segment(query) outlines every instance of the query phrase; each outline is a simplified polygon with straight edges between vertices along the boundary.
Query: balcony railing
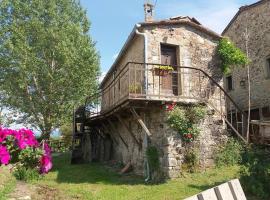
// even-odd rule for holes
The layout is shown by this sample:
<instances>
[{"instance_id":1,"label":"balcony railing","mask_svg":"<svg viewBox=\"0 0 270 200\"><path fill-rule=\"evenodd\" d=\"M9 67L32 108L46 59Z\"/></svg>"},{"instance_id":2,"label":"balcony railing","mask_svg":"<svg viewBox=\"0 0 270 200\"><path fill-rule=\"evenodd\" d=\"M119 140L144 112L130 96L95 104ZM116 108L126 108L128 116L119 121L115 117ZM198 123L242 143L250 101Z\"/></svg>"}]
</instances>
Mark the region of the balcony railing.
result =
<instances>
[{"instance_id":1,"label":"balcony railing","mask_svg":"<svg viewBox=\"0 0 270 200\"><path fill-rule=\"evenodd\" d=\"M159 64L129 62L121 69L111 75L97 94L87 98L85 104L85 113L87 118L95 118L108 113L118 108L130 100L164 101L174 102L199 103L204 102L211 106L215 111L219 113L222 119L229 123L233 131L238 133L239 137L243 138L246 132L245 125L247 123L246 116L219 83L223 76L221 75L215 78L210 76L200 68L187 67L183 66L166 66Z\"/></svg>"}]
</instances>

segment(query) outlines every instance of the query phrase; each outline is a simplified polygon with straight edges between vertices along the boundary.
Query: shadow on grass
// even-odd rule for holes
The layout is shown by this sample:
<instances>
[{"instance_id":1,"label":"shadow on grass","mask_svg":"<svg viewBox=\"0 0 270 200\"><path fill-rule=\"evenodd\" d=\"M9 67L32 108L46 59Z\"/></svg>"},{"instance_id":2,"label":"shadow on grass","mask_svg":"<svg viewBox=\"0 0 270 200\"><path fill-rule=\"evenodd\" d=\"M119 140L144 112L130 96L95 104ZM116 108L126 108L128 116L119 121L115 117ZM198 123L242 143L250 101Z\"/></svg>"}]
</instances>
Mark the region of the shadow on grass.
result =
<instances>
[{"instance_id":1,"label":"shadow on grass","mask_svg":"<svg viewBox=\"0 0 270 200\"><path fill-rule=\"evenodd\" d=\"M143 177L132 175L121 175L117 173L110 168L98 163L84 164L70 165L70 153L59 155L53 157L53 167L52 172L57 172L57 182L62 183L90 183L97 184L120 185L133 185L144 184L144 180Z\"/></svg>"},{"instance_id":2,"label":"shadow on grass","mask_svg":"<svg viewBox=\"0 0 270 200\"><path fill-rule=\"evenodd\" d=\"M226 182L227 181L218 181L220 182L210 183L212 184L197 185L192 184L188 185L190 188L193 188L203 191L207 190L220 185Z\"/></svg>"}]
</instances>

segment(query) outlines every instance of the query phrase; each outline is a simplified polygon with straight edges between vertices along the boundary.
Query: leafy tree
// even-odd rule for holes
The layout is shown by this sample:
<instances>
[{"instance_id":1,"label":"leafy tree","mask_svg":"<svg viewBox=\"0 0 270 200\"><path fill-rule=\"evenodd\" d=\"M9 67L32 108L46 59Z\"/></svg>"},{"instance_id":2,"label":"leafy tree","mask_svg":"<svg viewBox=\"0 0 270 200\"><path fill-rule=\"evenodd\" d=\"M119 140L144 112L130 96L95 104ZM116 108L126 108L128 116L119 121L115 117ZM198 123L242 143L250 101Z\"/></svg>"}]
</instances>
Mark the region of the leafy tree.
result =
<instances>
[{"instance_id":1,"label":"leafy tree","mask_svg":"<svg viewBox=\"0 0 270 200\"><path fill-rule=\"evenodd\" d=\"M0 0L0 88L4 97L2 103L9 108L14 109L22 113L24 122L32 125L36 128L40 128L43 137L49 137L52 129L59 126L65 122L70 120L73 107L83 103L85 97L94 93L97 88L97 77L99 73L99 56L95 48L95 44L89 35L90 24L86 16L86 12L76 0Z\"/></svg>"},{"instance_id":2,"label":"leafy tree","mask_svg":"<svg viewBox=\"0 0 270 200\"><path fill-rule=\"evenodd\" d=\"M72 128L72 124L63 124L60 128L62 139L66 147L70 147L72 144L72 133L73 135Z\"/></svg>"}]
</instances>

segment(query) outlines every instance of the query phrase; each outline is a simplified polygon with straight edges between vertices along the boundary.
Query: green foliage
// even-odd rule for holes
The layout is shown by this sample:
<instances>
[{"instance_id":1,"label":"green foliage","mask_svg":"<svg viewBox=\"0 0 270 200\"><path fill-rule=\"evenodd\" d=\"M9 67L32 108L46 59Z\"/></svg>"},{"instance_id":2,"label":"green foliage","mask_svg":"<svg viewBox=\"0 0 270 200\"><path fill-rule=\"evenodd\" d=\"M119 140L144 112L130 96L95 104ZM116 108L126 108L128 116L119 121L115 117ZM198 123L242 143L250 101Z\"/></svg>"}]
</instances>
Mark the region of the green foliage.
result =
<instances>
[{"instance_id":1,"label":"green foliage","mask_svg":"<svg viewBox=\"0 0 270 200\"><path fill-rule=\"evenodd\" d=\"M159 170L160 166L159 158L159 154L157 148L153 146L149 146L146 151L146 155L148 160L149 166L151 170L151 171L155 171Z\"/></svg>"},{"instance_id":2,"label":"green foliage","mask_svg":"<svg viewBox=\"0 0 270 200\"><path fill-rule=\"evenodd\" d=\"M182 165L182 169L185 171L189 172L190 173L194 173L198 171L199 167L199 152L197 148L193 147L189 148L187 148L185 153L184 162Z\"/></svg>"},{"instance_id":3,"label":"green foliage","mask_svg":"<svg viewBox=\"0 0 270 200\"><path fill-rule=\"evenodd\" d=\"M155 66L156 70L157 69L168 71L172 71L175 69L173 67L169 66Z\"/></svg>"},{"instance_id":4,"label":"green foliage","mask_svg":"<svg viewBox=\"0 0 270 200\"><path fill-rule=\"evenodd\" d=\"M132 93L141 93L141 85L139 84L133 84L129 86L129 92Z\"/></svg>"},{"instance_id":5,"label":"green foliage","mask_svg":"<svg viewBox=\"0 0 270 200\"><path fill-rule=\"evenodd\" d=\"M266 200L270 199L270 189L269 191L270 185L270 154L269 149L259 147L251 146L247 148L243 154L242 164L241 167L240 171L241 179L241 183L243 184L244 188L245 191L254 195L255 195L261 199L265 199Z\"/></svg>"},{"instance_id":6,"label":"green foliage","mask_svg":"<svg viewBox=\"0 0 270 200\"><path fill-rule=\"evenodd\" d=\"M62 139L63 143L64 141L64 146L67 148L71 147L72 143L72 139L73 135L72 130L72 125L71 123L67 123L63 125L60 128Z\"/></svg>"},{"instance_id":7,"label":"green foliage","mask_svg":"<svg viewBox=\"0 0 270 200\"><path fill-rule=\"evenodd\" d=\"M216 152L215 153L215 162L217 166L217 167L226 166L233 166L238 164L241 162L243 149L243 144L236 139L232 138L229 138L227 142L224 144L220 145Z\"/></svg>"},{"instance_id":8,"label":"green foliage","mask_svg":"<svg viewBox=\"0 0 270 200\"><path fill-rule=\"evenodd\" d=\"M169 112L167 121L171 127L178 131L180 135L181 135L183 140L190 142L197 138L200 132L199 128L197 126L198 123L204 118L206 114L206 110L204 106L199 105L197 106L178 106L174 107L174 109Z\"/></svg>"},{"instance_id":9,"label":"green foliage","mask_svg":"<svg viewBox=\"0 0 270 200\"><path fill-rule=\"evenodd\" d=\"M17 180L26 181L38 180L42 177L41 176L36 169L31 169L21 166L17 168L13 173L13 174Z\"/></svg>"},{"instance_id":10,"label":"green foliage","mask_svg":"<svg viewBox=\"0 0 270 200\"><path fill-rule=\"evenodd\" d=\"M26 149L20 151L18 158L19 157L20 164L24 167L28 169L32 169L39 165L40 160L42 155L43 155L43 151L42 149L26 148Z\"/></svg>"},{"instance_id":11,"label":"green foliage","mask_svg":"<svg viewBox=\"0 0 270 200\"><path fill-rule=\"evenodd\" d=\"M98 85L97 77L99 73L99 56L95 48L95 44L89 35L89 22L85 12L78 1L72 0L50 0L46 1L40 0L28 0L24 1L18 0L2 0L0 5L0 91L3 105L21 113L20 117L20 121L34 126L40 129L47 138L52 129L71 119L73 106L80 105L84 102L86 96L91 95L96 92Z\"/></svg>"},{"instance_id":12,"label":"green foliage","mask_svg":"<svg viewBox=\"0 0 270 200\"><path fill-rule=\"evenodd\" d=\"M1 166L0 169L0 200L7 200L8 198L8 194L14 191L15 185L16 185L16 181L15 177L11 174L9 168L5 166Z\"/></svg>"},{"instance_id":13,"label":"green foliage","mask_svg":"<svg viewBox=\"0 0 270 200\"><path fill-rule=\"evenodd\" d=\"M239 66L244 66L249 63L249 60L245 54L238 48L227 38L224 38L220 40L218 47L218 53L221 59L222 63L222 69L224 74L228 74L231 72L231 68L234 66L241 65Z\"/></svg>"}]
</instances>

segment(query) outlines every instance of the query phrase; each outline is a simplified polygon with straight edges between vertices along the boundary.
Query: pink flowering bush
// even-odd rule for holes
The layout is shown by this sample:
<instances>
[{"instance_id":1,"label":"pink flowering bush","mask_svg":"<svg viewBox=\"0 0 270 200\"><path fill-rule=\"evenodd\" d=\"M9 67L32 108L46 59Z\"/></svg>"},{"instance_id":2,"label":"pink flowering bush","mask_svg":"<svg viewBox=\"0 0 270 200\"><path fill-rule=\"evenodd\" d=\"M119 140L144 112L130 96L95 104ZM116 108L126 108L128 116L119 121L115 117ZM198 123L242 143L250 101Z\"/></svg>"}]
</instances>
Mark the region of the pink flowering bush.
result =
<instances>
[{"instance_id":1,"label":"pink flowering bush","mask_svg":"<svg viewBox=\"0 0 270 200\"><path fill-rule=\"evenodd\" d=\"M40 145L31 130L25 129L16 130L8 129L0 127L0 166L3 165L14 164L14 170L16 174L20 174L19 177L23 179L22 176L22 172L26 172L29 171L33 172L33 169L37 173L41 174L45 174L49 172L52 167L52 163L51 150L48 144L43 141Z\"/></svg>"}]
</instances>

